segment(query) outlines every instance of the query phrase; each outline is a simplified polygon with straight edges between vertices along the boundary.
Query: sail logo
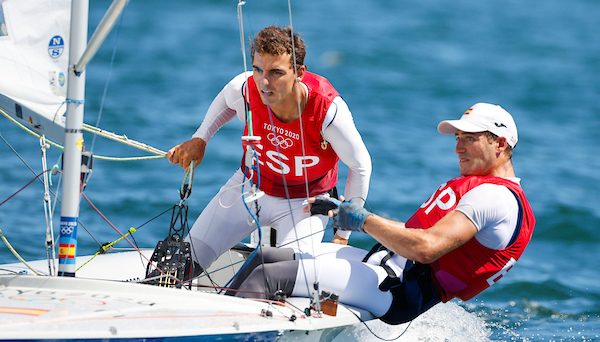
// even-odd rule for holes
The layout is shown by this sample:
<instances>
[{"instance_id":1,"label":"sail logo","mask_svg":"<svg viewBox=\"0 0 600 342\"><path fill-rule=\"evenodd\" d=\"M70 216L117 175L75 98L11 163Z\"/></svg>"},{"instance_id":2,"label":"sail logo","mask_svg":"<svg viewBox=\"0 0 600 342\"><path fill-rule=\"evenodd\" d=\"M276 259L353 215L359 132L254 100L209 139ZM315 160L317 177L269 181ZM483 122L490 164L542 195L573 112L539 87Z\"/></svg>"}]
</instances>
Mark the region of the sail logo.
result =
<instances>
[{"instance_id":1,"label":"sail logo","mask_svg":"<svg viewBox=\"0 0 600 342\"><path fill-rule=\"evenodd\" d=\"M64 50L64 44L65 46L64 40L61 36L57 35L55 35L50 39L48 47L48 52L50 57L55 59L60 57L62 54Z\"/></svg>"}]
</instances>

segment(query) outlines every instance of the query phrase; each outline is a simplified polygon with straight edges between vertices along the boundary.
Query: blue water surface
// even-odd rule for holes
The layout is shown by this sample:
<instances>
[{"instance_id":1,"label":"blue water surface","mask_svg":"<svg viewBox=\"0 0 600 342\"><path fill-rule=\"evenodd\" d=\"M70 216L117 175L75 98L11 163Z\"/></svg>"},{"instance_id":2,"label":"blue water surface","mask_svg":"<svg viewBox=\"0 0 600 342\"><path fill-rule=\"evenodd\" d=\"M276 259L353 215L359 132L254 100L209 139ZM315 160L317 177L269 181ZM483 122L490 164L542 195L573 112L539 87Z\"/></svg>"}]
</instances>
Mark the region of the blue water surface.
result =
<instances>
[{"instance_id":1,"label":"blue water surface","mask_svg":"<svg viewBox=\"0 0 600 342\"><path fill-rule=\"evenodd\" d=\"M515 169L535 211L537 224L533 240L515 268L496 285L462 307L483 319L492 331L492 340L600 340L600 162L597 156L600 144L600 40L597 25L600 20L600 2L592 0L500 1L346 1L292 1L292 18L295 30L301 33L309 46L306 61L309 70L327 76L348 103L373 160L373 173L367 206L375 212L394 219L405 220L439 184L458 174L452 137L437 135L435 128L441 119L456 118L475 102L499 103L513 114L519 128L519 143L514 153ZM231 77L244 70L235 1L153 1L131 0L123 17L87 70L86 122L100 126L164 150L192 136L213 97ZM86 194L121 231L142 224L176 202L184 172L163 160L122 163L97 161ZM0 208L0 227L26 259L45 258L41 184L35 183ZM203 165L198 169L190 203L192 220L239 164L241 123L232 121L210 142ZM248 1L244 7L246 48L251 36L267 24L289 25L288 2L271 0ZM10 196L34 177L7 145L0 141L0 202ZM38 143L6 120L0 120L0 133L34 170L41 171ZM99 242L107 242L117 236L87 204L82 203L81 220ZM167 232L169 217L163 216L142 228L136 242L150 247ZM96 154L127 156L140 154L136 151L98 138L92 146ZM90 35L110 2L106 0L91 0ZM81 230L80 254L94 253L99 244ZM369 247L372 239L355 233L352 244ZM0 248L0 263L16 261L3 244ZM60 153L55 147L49 151L49 163L56 163ZM94 138L86 137L89 149Z\"/></svg>"}]
</instances>

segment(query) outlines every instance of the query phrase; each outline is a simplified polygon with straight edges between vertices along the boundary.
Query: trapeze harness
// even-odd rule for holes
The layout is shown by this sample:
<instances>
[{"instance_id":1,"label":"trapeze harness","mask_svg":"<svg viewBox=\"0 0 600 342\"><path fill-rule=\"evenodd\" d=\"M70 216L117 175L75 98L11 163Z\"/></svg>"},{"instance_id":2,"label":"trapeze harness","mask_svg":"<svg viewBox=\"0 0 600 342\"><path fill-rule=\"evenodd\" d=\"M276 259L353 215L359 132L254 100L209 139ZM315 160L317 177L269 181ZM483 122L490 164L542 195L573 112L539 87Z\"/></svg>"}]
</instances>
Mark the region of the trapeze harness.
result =
<instances>
[{"instance_id":1,"label":"trapeze harness","mask_svg":"<svg viewBox=\"0 0 600 342\"><path fill-rule=\"evenodd\" d=\"M381 261L380 265L389 274L379 286L380 291L391 291L393 298L390 310L379 319L390 324L400 324L411 320L441 301L446 302L456 297L465 301L475 296L499 280L516 262L523 252L530 240L534 229L535 221L534 215L521 187L517 184L504 178L489 176L470 176L455 178L441 185L436 191L415 213L405 224L406 228L417 228L428 229L456 207L462 196L470 190L483 183L490 183L506 186L516 198L519 208L517 224L511 240L506 248L499 250L487 248L474 238L430 264L422 264L408 260L404 269L402 281L386 263L394 254L391 250ZM385 249L381 244L376 244L362 261L366 262L372 254Z\"/></svg>"},{"instance_id":2,"label":"trapeze harness","mask_svg":"<svg viewBox=\"0 0 600 342\"><path fill-rule=\"evenodd\" d=\"M308 87L308 99L300 120L285 123L270 115L270 109L263 104L255 82L252 75L247 80L249 106L254 118L253 131L254 135L261 137L261 143L256 147L260 157L260 179L254 174L253 183L260 181L260 189L269 195L279 197L286 197L286 188L281 176L285 176L289 198L299 198L327 193L336 186L338 171L338 156L330 145L322 139L321 128L328 110L335 97L340 96L327 79L313 73L307 72L301 81ZM308 183L309 194L306 194L305 172ZM301 134L304 134L304 154L302 148ZM245 159L245 153L241 163L244 171ZM248 122L243 133L248 135Z\"/></svg>"}]
</instances>

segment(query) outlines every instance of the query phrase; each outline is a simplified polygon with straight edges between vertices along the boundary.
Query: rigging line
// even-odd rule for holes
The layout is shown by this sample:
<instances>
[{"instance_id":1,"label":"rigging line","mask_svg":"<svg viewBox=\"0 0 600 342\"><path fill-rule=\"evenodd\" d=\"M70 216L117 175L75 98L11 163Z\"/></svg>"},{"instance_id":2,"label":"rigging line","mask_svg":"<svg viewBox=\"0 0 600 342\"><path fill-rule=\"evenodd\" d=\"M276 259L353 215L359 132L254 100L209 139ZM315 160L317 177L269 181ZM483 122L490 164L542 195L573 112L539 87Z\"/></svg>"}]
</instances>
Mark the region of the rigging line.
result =
<instances>
[{"instance_id":1,"label":"rigging line","mask_svg":"<svg viewBox=\"0 0 600 342\"><path fill-rule=\"evenodd\" d=\"M122 25L124 14L124 10L119 18L119 23L116 28L116 36L114 40L114 44L109 68L108 74L103 91L103 96L102 94L100 105L96 122L96 127L98 127L100 123L103 112L105 102L107 95L109 85L111 80L115 57L116 57L118 43L120 35L120 29ZM90 152L93 153L97 136L94 134L90 148ZM91 164L91 158L88 163Z\"/></svg>"},{"instance_id":2,"label":"rigging line","mask_svg":"<svg viewBox=\"0 0 600 342\"><path fill-rule=\"evenodd\" d=\"M0 131L0 137L11 150L31 172L34 175L36 175L36 172L24 159L16 150L4 137ZM3 115L5 113L0 110L0 111ZM38 138L42 137L38 135ZM11 116L9 118L12 120ZM20 125L21 124L17 122L17 124L19 124ZM38 176L36 178L40 176L38 174ZM39 181L43 183L41 180Z\"/></svg>"},{"instance_id":3,"label":"rigging line","mask_svg":"<svg viewBox=\"0 0 600 342\"><path fill-rule=\"evenodd\" d=\"M238 270L227 282L224 286L225 287L229 286L239 275L245 267L247 267L255 256L260 253L262 258L262 251L261 253L262 248L261 244L262 240L262 231L260 223L258 216L258 210L256 217L252 212L245 201L242 200L246 210L249 214L252 219L256 224L259 238L257 245L255 248L250 254L243 264ZM243 194L243 184L246 182L243 182L241 190ZM264 258L262 263L264 265Z\"/></svg>"},{"instance_id":4,"label":"rigging line","mask_svg":"<svg viewBox=\"0 0 600 342\"><path fill-rule=\"evenodd\" d=\"M291 7L291 0L288 0L288 14L290 26L291 34L292 52L292 58L294 65L294 69L295 75L297 75L298 69L296 58L296 52L294 36L294 32L293 19ZM302 115L301 110L301 102L298 102L298 109L300 124L300 133L302 152L304 158L306 156L304 135ZM307 172L305 172L304 176L306 197L307 201L310 196L310 192L309 192ZM314 241L311 240L311 245L314 254L315 250ZM306 86L307 98L307 103L308 101L309 89ZM309 221L309 226L312 233L312 221ZM301 85L300 81L296 82ZM302 86L302 92L304 89ZM321 131L322 127L319 128Z\"/></svg>"},{"instance_id":5,"label":"rigging line","mask_svg":"<svg viewBox=\"0 0 600 342\"><path fill-rule=\"evenodd\" d=\"M195 162L192 160L189 165L185 172L184 176L180 190L180 200L179 207L183 206L184 202L188 199L192 192L193 180L195 166ZM186 222L187 220L187 214L186 216Z\"/></svg>"},{"instance_id":6,"label":"rigging line","mask_svg":"<svg viewBox=\"0 0 600 342\"><path fill-rule=\"evenodd\" d=\"M262 235L260 223L259 219L260 207L257 200L254 201L256 216L257 223L257 228L259 231L259 240L256 247L259 251L259 252L261 259L261 265L265 265L264 257L264 253L262 253ZM270 290L268 284L268 277L265 270L265 272L263 272L263 279L266 290ZM257 167L258 171L258 179L260 179L260 169L261 168ZM248 207L247 205L247 210L251 210ZM267 295L264 299L268 299ZM243 204L246 204L245 200Z\"/></svg>"},{"instance_id":7,"label":"rigging line","mask_svg":"<svg viewBox=\"0 0 600 342\"><path fill-rule=\"evenodd\" d=\"M65 108L65 109L61 115L62 116L64 116L66 109L67 100L65 97L65 100L59 104L59 105L55 111L54 115L52 119L52 123L56 123L59 115L59 113L64 106Z\"/></svg>"},{"instance_id":8,"label":"rigging line","mask_svg":"<svg viewBox=\"0 0 600 342\"><path fill-rule=\"evenodd\" d=\"M296 51L294 35L292 8L291 0L288 0L288 16L289 20L292 49L292 58L294 71L294 75L297 83L300 87L303 93L304 89L299 81L297 77L298 73L298 67L296 59ZM301 142L302 156L306 156L303 126L301 108L301 101L298 101L298 108L300 133ZM304 172L306 199L308 200L310 193L309 194L307 172ZM313 265L313 271L315 275L315 287L318 287L318 275L316 261ZM306 271L302 262L300 262L305 278L306 286L309 293L310 293L310 288L308 284L308 280L306 277ZM313 254L315 254L314 238L310 241ZM294 224L294 233L297 240L298 236L295 223ZM309 229L312 233L312 220L309 220ZM307 101L308 103L309 90L307 86L306 92ZM291 211L291 203L288 199L288 204ZM286 186L286 195L289 195ZM298 249L300 249L299 241L298 243ZM292 216L292 221L294 222L293 214ZM299 258L302 259L302 254ZM318 288L314 289L318 291Z\"/></svg>"},{"instance_id":9,"label":"rigging line","mask_svg":"<svg viewBox=\"0 0 600 342\"><path fill-rule=\"evenodd\" d=\"M141 253L140 249L136 246L107 218L92 202L85 193L82 192L81 195L89 204L100 216L106 222L121 236L137 251Z\"/></svg>"},{"instance_id":10,"label":"rigging line","mask_svg":"<svg viewBox=\"0 0 600 342\"><path fill-rule=\"evenodd\" d=\"M8 240L4 234L1 228L0 229L0 238L17 259L33 272L37 275L44 275L43 273L36 270L23 259L20 255L13 247Z\"/></svg>"},{"instance_id":11,"label":"rigging line","mask_svg":"<svg viewBox=\"0 0 600 342\"><path fill-rule=\"evenodd\" d=\"M142 255L143 254L139 254L140 258L140 260L142 267L145 266L147 266ZM136 238L135 240L135 236L131 235L131 237L133 241L137 248L139 248L139 243L138 245ZM117 247L113 247L113 249L115 248Z\"/></svg>"},{"instance_id":12,"label":"rigging line","mask_svg":"<svg viewBox=\"0 0 600 342\"><path fill-rule=\"evenodd\" d=\"M297 239L300 240L311 237L314 235L318 234L327 230L329 228L325 227L327 228L321 229L315 232L311 231L311 233L301 237ZM284 244L279 245L278 247L280 248L297 242L297 240L292 240L294 241L290 241Z\"/></svg>"},{"instance_id":13,"label":"rigging line","mask_svg":"<svg viewBox=\"0 0 600 342\"><path fill-rule=\"evenodd\" d=\"M150 219L140 225L137 226L136 229L140 229L141 228L152 221L163 215L168 212L172 210L172 206L171 206L162 212L156 215Z\"/></svg>"},{"instance_id":14,"label":"rigging line","mask_svg":"<svg viewBox=\"0 0 600 342\"><path fill-rule=\"evenodd\" d=\"M149 156L127 157L113 157L98 155L94 155L94 159L102 160L107 161L117 161L121 162L132 161L140 161L147 160L160 159L165 157L163 156Z\"/></svg>"},{"instance_id":15,"label":"rigging line","mask_svg":"<svg viewBox=\"0 0 600 342\"><path fill-rule=\"evenodd\" d=\"M373 336L380 340L385 341L394 341L398 339L404 335L410 326L414 320L410 320L404 330L397 337L391 338L384 338L375 333L367 324L361 317L352 310L346 306L343 307L347 309L347 310L355 316L366 328Z\"/></svg>"},{"instance_id":16,"label":"rigging line","mask_svg":"<svg viewBox=\"0 0 600 342\"><path fill-rule=\"evenodd\" d=\"M286 177L283 171L281 174L284 187L285 197L287 201L289 211L292 222L292 229L296 238L293 242L297 243L298 250L302 251L301 250L298 234L296 227L296 221L291 203L291 199L288 186ZM271 126L271 131L276 134L275 128L274 115L271 109L268 98L265 96L266 107L267 105L268 114ZM307 275L303 263L300 263L302 271L304 275L305 283L308 293L310 293L310 287L308 283ZM281 155L281 150L279 144L275 146L277 154ZM315 267L315 276L316 274L316 264ZM314 247L313 249L313 255L314 253ZM293 36L292 39L293 42ZM294 63L295 66L295 60ZM302 256L299 257L302 258Z\"/></svg>"},{"instance_id":17,"label":"rigging line","mask_svg":"<svg viewBox=\"0 0 600 342\"><path fill-rule=\"evenodd\" d=\"M44 181L39 178L41 174L44 174L44 177L47 177L44 172L53 171L56 167L56 165L51 169L45 171L40 174L36 175L36 171L32 168L16 150L4 137L0 131L0 137L13 152L21 161L31 172L33 174L37 176L33 179L38 179L45 187ZM49 215L52 219L58 198L57 194L50 187L48 190L52 196L54 194L54 203L51 208ZM61 176L58 183L57 189L60 189L60 184ZM0 206L10 199L11 198L7 198L4 202L0 203ZM14 121L11 116L6 117ZM0 112L6 116L4 112L0 110ZM21 125L20 123L16 122L16 124ZM33 181L33 180L27 186L29 186ZM11 196L12 197L16 195L16 193ZM42 136L39 136L41 140ZM45 141L49 141L46 138ZM20 189L17 193L21 191ZM54 255L54 248L53 253ZM44 148L44 146L41 147ZM60 172L60 170L57 171Z\"/></svg>"},{"instance_id":18,"label":"rigging line","mask_svg":"<svg viewBox=\"0 0 600 342\"><path fill-rule=\"evenodd\" d=\"M58 195L60 191L61 187L62 179L62 170L58 169L56 165L50 171L54 171L56 167L56 171L59 175L59 180L58 180L56 188L58 189L56 193L52 192L52 190L50 190L54 196L54 202L52 206L52 210L50 214L50 217L54 217L54 213L56 208L57 208L57 204L60 200ZM78 222L78 226L82 227L93 240L95 240L98 245L102 245L101 244L95 237L79 219L76 221ZM53 238L56 240L54 241L58 241L58 236L57 236Z\"/></svg>"},{"instance_id":19,"label":"rigging line","mask_svg":"<svg viewBox=\"0 0 600 342\"><path fill-rule=\"evenodd\" d=\"M13 270L12 270L4 268L0 268L0 271L9 272L9 273L17 275L21 273Z\"/></svg>"},{"instance_id":20,"label":"rigging line","mask_svg":"<svg viewBox=\"0 0 600 342\"><path fill-rule=\"evenodd\" d=\"M241 0L238 3L238 22L240 26L240 38L244 63L244 70L246 73L246 55L244 45L243 16L242 7L246 2ZM296 241L299 241L296 226L296 220L292 208L287 180L284 174L282 172L282 178L284 187L285 195L290 213L294 232L296 237ZM295 50L293 29L291 33L292 49L292 53L294 65L294 75L297 75L297 67L295 59ZM274 122L270 104L268 103L268 99L266 99L266 103L269 115L269 117L273 133L276 134ZM248 131L250 135L252 122L248 109L246 112L246 122L248 126ZM300 121L302 141L302 151L304 157L305 153L303 138L302 121ZM308 182L306 172L304 176L307 195L308 198ZM261 237L260 226L257 221L257 225L259 230L259 249ZM288 2L288 8L291 16L291 4ZM276 146L277 153L280 153L280 147ZM300 101L298 104L298 112L300 115ZM313 252L314 254L314 242L312 245ZM307 288L309 288L308 283L306 283ZM300 246L298 242L298 247L300 250ZM246 92L246 96L248 96L248 92ZM304 279L307 279L306 275ZM304 269L302 270L306 273ZM291 24L291 17L290 22Z\"/></svg>"},{"instance_id":21,"label":"rigging line","mask_svg":"<svg viewBox=\"0 0 600 342\"><path fill-rule=\"evenodd\" d=\"M223 187L224 190L219 192L218 194L219 198L218 197L218 202L221 207L226 209L231 208L240 197L243 198L246 194L250 194L250 192L243 192L230 203L232 204L226 204L223 200L223 198L227 192L231 191L238 187L242 187L243 188L246 184L250 184L250 179L244 176L244 180L242 183L233 185L228 187Z\"/></svg>"},{"instance_id":22,"label":"rigging line","mask_svg":"<svg viewBox=\"0 0 600 342\"><path fill-rule=\"evenodd\" d=\"M245 44L245 36L243 14L243 6L247 3L243 0L238 0L237 10L238 24L240 36L240 43L243 62L243 66L244 76L247 72L247 58ZM249 106L249 93L246 89L245 95L242 88L242 93L244 97L245 103L245 117L246 123L248 127L248 135L251 136L253 135L252 122L252 117ZM245 86L247 90L248 89L246 84Z\"/></svg>"},{"instance_id":23,"label":"rigging line","mask_svg":"<svg viewBox=\"0 0 600 342\"><path fill-rule=\"evenodd\" d=\"M14 148L4 137L0 131L0 137L13 152L22 162L35 176L29 183L8 198L3 201L0 205L1 206L7 202L17 194L33 183L36 179L40 180L40 176L45 173L54 170L54 168L46 170L39 174L37 174ZM94 237L94 236L85 226L82 222L78 220L78 223L99 246L103 245ZM50 191L54 197L54 204L50 215L52 218L55 210L57 201L59 200L57 194L50 189ZM142 226L161 215L165 213L164 212L159 215L143 224ZM57 187L59 190L62 177L60 177ZM57 172L62 176L62 173L59 169ZM15 122L18 125L22 126L21 123ZM165 212L171 209L169 207ZM137 244L133 247L136 249ZM28 131L30 130L23 126ZM9 118L14 122L10 116ZM34 135L41 136L34 133ZM62 148L59 144L58 146ZM1 110L2 114L4 114Z\"/></svg>"},{"instance_id":24,"label":"rigging line","mask_svg":"<svg viewBox=\"0 0 600 342\"><path fill-rule=\"evenodd\" d=\"M140 150L155 154L155 156L123 157L113 157L98 155L94 155L95 159L114 161L125 161L146 160L162 158L166 156L166 152L155 148L146 144L130 139L123 135L118 135L87 124L83 124L83 130L93 134L99 135L103 137ZM22 124L0 109L0 113L20 128L30 134L38 139L42 136ZM30 170L32 170L11 145L7 141L0 132L0 136L5 142ZM47 138L46 141L53 146L63 150L63 146ZM35 170L31 172L35 174Z\"/></svg>"},{"instance_id":25,"label":"rigging line","mask_svg":"<svg viewBox=\"0 0 600 342\"><path fill-rule=\"evenodd\" d=\"M54 193L51 188L50 191L54 197L54 202L50 213L50 217L54 217L54 213L56 208L57 208L57 202L60 202L58 194L60 190L60 186L62 181L62 171L59 169L57 169L57 173L59 174L59 179L56 188L59 190L55 193ZM77 221L79 226L83 228L88 234L94 240L99 244L97 245L101 245L101 244L79 219ZM54 171L56 167L56 164L53 168L48 170L49 171ZM59 237L54 237L55 241L57 241ZM39 178L39 174L37 177Z\"/></svg>"},{"instance_id":26,"label":"rigging line","mask_svg":"<svg viewBox=\"0 0 600 342\"><path fill-rule=\"evenodd\" d=\"M77 219L78 227L82 227L89 236L95 241L98 246L101 246L102 244L82 222L80 219L80 218ZM56 239L57 241L59 237L56 237Z\"/></svg>"},{"instance_id":27,"label":"rigging line","mask_svg":"<svg viewBox=\"0 0 600 342\"><path fill-rule=\"evenodd\" d=\"M264 258L262 252L262 230L259 217L260 209L258 204L258 200L254 200L256 211L256 215L254 215L248 205L244 199L242 199L242 203L243 203L246 210L250 216L257 226L256 230L258 233L258 241L255 248L246 259L242 265L234 275L229 280L225 285L225 287L229 286L239 275L245 267L247 267L255 256L259 253L261 254L261 264L265 265L264 264ZM243 175L244 179L241 184L241 191L244 195L244 188L246 176L244 172ZM249 181L253 176L254 172L251 168L249 171ZM257 164L258 175L258 179L260 179L260 168Z\"/></svg>"},{"instance_id":28,"label":"rigging line","mask_svg":"<svg viewBox=\"0 0 600 342\"><path fill-rule=\"evenodd\" d=\"M290 193L285 174L281 173L282 180L284 188L285 196L288 206L289 211L291 216L292 224L292 229L294 232L296 240L295 241L298 245L298 249L301 250L300 246L299 241L298 233L296 227L296 220L292 209ZM267 107L268 115L271 126L271 133L276 134L275 126L274 117L269 101L267 97L265 97L266 107ZM310 287L307 280L306 271L302 262L302 272L304 273L305 285L309 293L310 291ZM292 56L296 56L295 55L295 50L293 29L291 33L292 49ZM294 75L297 75L297 67L296 62L294 57L293 57ZM281 154L281 150L279 145L275 146L277 154ZM307 179L305 173L305 180L306 188L308 188ZM302 144L303 156L305 155L304 144ZM298 113L300 113L300 102L298 105ZM303 140L303 132L301 129L301 136ZM316 273L316 264L315 267L315 275ZM314 252L314 245L313 247L313 254ZM264 73L263 76L259 76L264 78ZM260 232L259 237L260 239ZM300 124L301 127L301 121Z\"/></svg>"},{"instance_id":29,"label":"rigging line","mask_svg":"<svg viewBox=\"0 0 600 342\"><path fill-rule=\"evenodd\" d=\"M102 137L111 140L121 143L140 150L145 151L152 154L160 156L166 156L166 152L146 144L129 138L125 135L121 135L108 131L102 129L98 127L83 123L82 130Z\"/></svg>"},{"instance_id":30,"label":"rigging line","mask_svg":"<svg viewBox=\"0 0 600 342\"><path fill-rule=\"evenodd\" d=\"M244 30L243 11L242 7L246 2L242 0L238 1L237 11L238 21L240 36L240 40L243 62L243 66L244 74L246 74L247 70L247 59L245 47L245 35Z\"/></svg>"},{"instance_id":31,"label":"rigging line","mask_svg":"<svg viewBox=\"0 0 600 342\"><path fill-rule=\"evenodd\" d=\"M127 235L131 235L130 236L134 242L129 244L133 247L133 250L137 251L142 259L147 259L141 251L132 233L138 230L147 224L163 215L171 210L172 206L158 214L141 224L136 227L130 227L127 234L122 234L117 230L118 233L121 234L121 237L111 243L110 248L114 243L125 239ZM78 220L78 222L83 228L96 242L102 249L104 245L92 235L89 230ZM102 213L100 213L98 209L90 203L92 206L110 225L114 227ZM78 268L78 270L83 267L83 265ZM89 201L88 197L85 199ZM88 262L92 260L92 257ZM132 232L131 230L135 230Z\"/></svg>"},{"instance_id":32,"label":"rigging line","mask_svg":"<svg viewBox=\"0 0 600 342\"><path fill-rule=\"evenodd\" d=\"M0 113L20 128L22 129L31 135L39 139L42 136L22 124L16 120L11 116L3 110L0 107ZM48 139L45 140L52 145L61 149L63 149L64 148L60 145ZM1 137L1 132L0 135Z\"/></svg>"},{"instance_id":33,"label":"rigging line","mask_svg":"<svg viewBox=\"0 0 600 342\"><path fill-rule=\"evenodd\" d=\"M51 179L46 172L43 176L44 191L43 200L43 205L46 228L46 253L48 264L49 274L54 275L56 272L56 264L54 261L56 258L55 242L54 235L53 218L52 214L53 210L51 206L52 203L50 193ZM45 141L45 137L43 134L40 140L40 148L42 152L41 163L42 161L42 170L47 169L47 156L46 152L51 146Z\"/></svg>"},{"instance_id":34,"label":"rigging line","mask_svg":"<svg viewBox=\"0 0 600 342\"><path fill-rule=\"evenodd\" d=\"M44 174L50 171L52 169L47 169L49 170L45 170L38 174L27 183L14 193L4 200L5 201L0 202L0 206L4 205L7 202L13 198L19 193L29 186L37 179Z\"/></svg>"},{"instance_id":35,"label":"rigging line","mask_svg":"<svg viewBox=\"0 0 600 342\"><path fill-rule=\"evenodd\" d=\"M147 262L147 259L140 250L137 241L135 240L135 236L131 234L131 230L138 230L147 224L168 212L172 210L172 206L165 210L146 221L140 225L136 227L131 227L126 235L130 235L134 243L133 250L139 251L138 252L143 265L145 258ZM101 243L84 227L86 231L97 243L102 249L104 245ZM114 247L114 240L110 247L112 249L118 249ZM120 241L124 239L124 236L123 236L116 240ZM82 265L76 270L78 270L84 266ZM92 258L87 262L91 261ZM78 223L81 224L81 222Z\"/></svg>"},{"instance_id":36,"label":"rigging line","mask_svg":"<svg viewBox=\"0 0 600 342\"><path fill-rule=\"evenodd\" d=\"M110 242L101 245L101 246L97 252L96 252L86 261L83 264L76 268L76 272L88 264L98 256L98 255L103 254L110 250L114 245L115 244L121 241L131 234L132 239L133 238L132 234L136 232L136 229L134 227L130 227L127 233L124 235Z\"/></svg>"},{"instance_id":37,"label":"rigging line","mask_svg":"<svg viewBox=\"0 0 600 342\"><path fill-rule=\"evenodd\" d=\"M260 209L258 205L258 199L253 200L256 206L256 214L253 214L246 201L243 195L244 191L245 179L241 184L241 190L242 194L241 199L247 212L254 221L257 227L259 239L256 248L249 256L246 261L234 276L227 282L226 286L228 286L250 262L262 248L262 231L259 216ZM238 0L237 13L240 37L240 41L243 63L244 76L247 74L247 59L245 45L245 40L243 6L247 3L243 0ZM246 148L248 153L245 153L246 158L251 157L250 161L246 160L246 165L250 165L248 172L250 173L248 180L251 185L254 174L252 160L256 158L257 180L257 187L260 188L260 166L256 151L249 140ZM250 100L249 95L249 91L246 91L244 96L246 125L248 129L248 136L253 138L253 128L252 115L249 104ZM249 191L253 194L254 187L253 185ZM246 178L246 170L243 169L244 178ZM221 197L218 202L221 204ZM263 265L265 260L261 260ZM251 156L249 152L253 152ZM244 137L241 138L244 142Z\"/></svg>"}]
</instances>

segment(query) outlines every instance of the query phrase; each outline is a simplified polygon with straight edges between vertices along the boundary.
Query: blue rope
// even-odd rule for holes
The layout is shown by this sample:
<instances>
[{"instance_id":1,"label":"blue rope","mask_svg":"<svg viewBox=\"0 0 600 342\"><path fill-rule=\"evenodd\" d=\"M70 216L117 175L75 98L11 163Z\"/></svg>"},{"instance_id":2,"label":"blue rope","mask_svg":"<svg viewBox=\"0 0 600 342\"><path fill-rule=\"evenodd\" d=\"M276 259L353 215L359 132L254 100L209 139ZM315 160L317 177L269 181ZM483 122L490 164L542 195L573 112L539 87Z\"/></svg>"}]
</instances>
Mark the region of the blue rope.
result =
<instances>
[{"instance_id":1,"label":"blue rope","mask_svg":"<svg viewBox=\"0 0 600 342\"><path fill-rule=\"evenodd\" d=\"M230 285L232 281L236 279L241 272L252 260L256 256L258 252L261 248L262 236L262 232L260 224L258 217L254 215L242 196L242 200L245 207L247 211L256 224L258 231L258 237L259 235L257 246L253 252L249 256L241 267L223 287L226 288ZM257 171L258 186L260 183L260 168L258 162L252 168ZM243 180L241 190L242 194L244 193L245 182ZM252 179L249 177L250 183L252 183ZM244 173L244 177L246 177L246 173ZM256 154L255 150L253 154Z\"/></svg>"}]
</instances>

